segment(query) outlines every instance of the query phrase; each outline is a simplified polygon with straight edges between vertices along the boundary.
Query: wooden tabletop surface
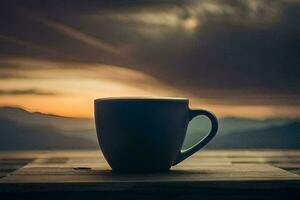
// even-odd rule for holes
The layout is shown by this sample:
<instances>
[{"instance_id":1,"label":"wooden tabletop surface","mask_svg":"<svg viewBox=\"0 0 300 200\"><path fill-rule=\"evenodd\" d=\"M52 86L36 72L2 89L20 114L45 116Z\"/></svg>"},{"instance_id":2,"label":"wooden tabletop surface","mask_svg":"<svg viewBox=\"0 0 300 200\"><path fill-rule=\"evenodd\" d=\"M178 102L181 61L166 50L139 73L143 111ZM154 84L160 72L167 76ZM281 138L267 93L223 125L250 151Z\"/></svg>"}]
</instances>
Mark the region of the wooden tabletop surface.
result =
<instances>
[{"instance_id":1,"label":"wooden tabletop surface","mask_svg":"<svg viewBox=\"0 0 300 200\"><path fill-rule=\"evenodd\" d=\"M134 174L114 174L99 151L0 151L0 193L45 192L52 193L50 192L79 191L86 192L90 191L97 192L123 192L130 191L137 192L178 191L185 192L189 191L218 190L257 190L261 189L268 190L279 190L285 189L289 190L300 191L300 150L203 150L174 167L168 173Z\"/></svg>"}]
</instances>

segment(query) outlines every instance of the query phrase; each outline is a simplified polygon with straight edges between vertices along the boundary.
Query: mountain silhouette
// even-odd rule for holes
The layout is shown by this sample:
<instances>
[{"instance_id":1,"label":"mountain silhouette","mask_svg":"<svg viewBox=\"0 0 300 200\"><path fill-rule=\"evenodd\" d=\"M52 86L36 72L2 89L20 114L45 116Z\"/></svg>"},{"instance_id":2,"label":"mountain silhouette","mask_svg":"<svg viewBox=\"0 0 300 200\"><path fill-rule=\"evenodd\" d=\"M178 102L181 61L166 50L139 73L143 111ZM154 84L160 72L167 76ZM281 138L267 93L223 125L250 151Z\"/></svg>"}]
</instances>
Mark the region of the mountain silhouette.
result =
<instances>
[{"instance_id":1,"label":"mountain silhouette","mask_svg":"<svg viewBox=\"0 0 300 200\"><path fill-rule=\"evenodd\" d=\"M11 107L5 106L7 107L0 107L0 117L13 120L23 124L38 125L49 125L54 126L59 129L66 131L73 131L77 129L84 130L89 130L94 129L94 121L91 119L85 118L81 118L67 117L50 114L46 114L38 112L29 112L21 108L15 107Z\"/></svg>"},{"instance_id":2,"label":"mountain silhouette","mask_svg":"<svg viewBox=\"0 0 300 200\"><path fill-rule=\"evenodd\" d=\"M5 150L22 150L37 149L41 150L52 149L84 149L97 148L97 144L91 142L87 140L81 138L68 136L61 134L59 130L50 126L37 126L39 125L33 126L25 125L12 120L0 118L0 134L1 138L0 143L0 149Z\"/></svg>"},{"instance_id":3,"label":"mountain silhouette","mask_svg":"<svg viewBox=\"0 0 300 200\"><path fill-rule=\"evenodd\" d=\"M97 140L95 128L94 121L93 119L68 117L54 115L37 112L29 112L21 108L15 107L11 107L5 106L7 107L0 107L0 117L4 119L8 119L24 125L33 127L38 126L50 126L54 128L61 134L68 136L73 136L81 138L90 140L92 142L97 143Z\"/></svg>"},{"instance_id":4,"label":"mountain silhouette","mask_svg":"<svg viewBox=\"0 0 300 200\"><path fill-rule=\"evenodd\" d=\"M219 148L223 149L232 148L278 148L291 149L300 148L300 122L296 121L283 125L279 126L275 126L259 130L243 131L239 132L235 132L217 137L210 143L207 146L207 148Z\"/></svg>"},{"instance_id":5,"label":"mountain silhouette","mask_svg":"<svg viewBox=\"0 0 300 200\"><path fill-rule=\"evenodd\" d=\"M251 134L261 130L266 131L273 127L279 127L295 122L299 121L299 119L283 118L279 118L257 119L242 118L234 117L227 117L219 119L219 129L217 135L213 140L222 140L228 138L225 136L231 137L231 134L239 134L246 133L240 136L243 141L247 134ZM202 118L192 120L188 128L186 140L184 142L183 148L188 148L203 138L207 134L210 129L210 122L207 118L201 117ZM225 148L230 148L229 146Z\"/></svg>"},{"instance_id":6,"label":"mountain silhouette","mask_svg":"<svg viewBox=\"0 0 300 200\"><path fill-rule=\"evenodd\" d=\"M97 137L93 119L83 118L76 118L59 116L55 115L36 112L29 112L21 108L15 107L0 107L0 149L75 149L98 148ZM222 148L226 149L231 148L300 148L300 137L299 139L300 130L299 125L300 123L298 119L280 118L272 118L263 120L233 117L227 117L219 119L219 130L217 135L206 148ZM182 148L188 148L204 137L210 128L210 122L206 119L201 118L201 120L195 119L190 123L186 139Z\"/></svg>"}]
</instances>

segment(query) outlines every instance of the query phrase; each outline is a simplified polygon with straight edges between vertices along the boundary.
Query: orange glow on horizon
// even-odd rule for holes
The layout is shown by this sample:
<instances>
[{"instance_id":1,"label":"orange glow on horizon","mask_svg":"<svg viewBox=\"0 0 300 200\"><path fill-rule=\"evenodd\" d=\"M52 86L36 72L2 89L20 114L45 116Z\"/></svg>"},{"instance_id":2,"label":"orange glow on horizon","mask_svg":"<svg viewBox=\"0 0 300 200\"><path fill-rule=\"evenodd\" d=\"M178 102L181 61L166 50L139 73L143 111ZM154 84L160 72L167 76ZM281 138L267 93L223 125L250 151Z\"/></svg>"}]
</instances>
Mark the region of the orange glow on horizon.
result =
<instances>
[{"instance_id":1,"label":"orange glow on horizon","mask_svg":"<svg viewBox=\"0 0 300 200\"><path fill-rule=\"evenodd\" d=\"M92 64L68 62L56 62L45 60L14 58L5 58L0 60L0 64L16 67L5 67L2 72L19 75L22 77L14 78L0 79L0 105L4 106L8 105L22 107L29 111L35 111L73 117L93 117L93 102L95 98L112 97L116 97L141 96L145 97L154 96L177 96L190 98L190 108L204 108L215 112L218 117L231 116L236 116L256 118L279 117L300 117L300 107L297 105L250 105L222 104L222 98L217 97L213 99L217 104L210 99L204 97L200 99L184 91L171 86L143 72L123 67L100 64ZM35 93L31 91L40 91L40 93ZM16 95L14 91L18 91Z\"/></svg>"},{"instance_id":2,"label":"orange glow on horizon","mask_svg":"<svg viewBox=\"0 0 300 200\"><path fill-rule=\"evenodd\" d=\"M88 97L70 96L65 97L47 96L37 97L26 95L22 96L13 97L1 97L0 101L0 105L7 106L15 106L20 107L32 112L40 112L70 117L78 117L93 118L93 103L94 99L103 97L105 96L91 97L93 96ZM209 105L198 103L193 103L189 106L194 109L198 108L207 109L212 111L219 117L232 116L252 118L258 118L281 117L300 117L300 112L298 107L280 106L233 106L213 105Z\"/></svg>"}]
</instances>

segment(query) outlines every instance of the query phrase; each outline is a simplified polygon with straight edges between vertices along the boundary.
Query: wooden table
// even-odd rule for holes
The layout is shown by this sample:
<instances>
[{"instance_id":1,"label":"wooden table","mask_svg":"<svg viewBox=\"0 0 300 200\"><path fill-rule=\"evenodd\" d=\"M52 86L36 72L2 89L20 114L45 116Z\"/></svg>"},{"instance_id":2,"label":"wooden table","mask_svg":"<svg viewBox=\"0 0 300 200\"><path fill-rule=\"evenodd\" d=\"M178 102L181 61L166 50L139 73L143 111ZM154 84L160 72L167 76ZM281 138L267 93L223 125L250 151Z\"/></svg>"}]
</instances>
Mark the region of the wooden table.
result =
<instances>
[{"instance_id":1,"label":"wooden table","mask_svg":"<svg viewBox=\"0 0 300 200\"><path fill-rule=\"evenodd\" d=\"M150 199L154 198L173 199L199 199L199 197L207 199L232 199L236 197L240 199L250 199L257 198L266 199L283 198L291 195L300 197L300 150L228 150L207 150L201 151L185 161L174 167L167 173L143 174L116 174L111 172L100 151L12 151L0 152L0 199L24 199L24 197L50 199L61 197L66 197L74 199L81 199L91 197L99 199L128 199Z\"/></svg>"}]
</instances>

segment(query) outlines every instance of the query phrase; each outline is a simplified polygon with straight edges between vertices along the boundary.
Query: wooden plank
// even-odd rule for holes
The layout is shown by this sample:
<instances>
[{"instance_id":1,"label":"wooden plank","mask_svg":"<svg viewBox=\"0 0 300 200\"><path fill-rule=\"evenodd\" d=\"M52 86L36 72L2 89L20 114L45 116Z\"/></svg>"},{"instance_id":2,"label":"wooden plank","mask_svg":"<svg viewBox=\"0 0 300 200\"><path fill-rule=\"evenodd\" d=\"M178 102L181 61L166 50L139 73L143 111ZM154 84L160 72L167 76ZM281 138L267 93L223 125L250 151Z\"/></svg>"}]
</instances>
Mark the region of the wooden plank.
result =
<instances>
[{"instance_id":1,"label":"wooden plank","mask_svg":"<svg viewBox=\"0 0 300 200\"><path fill-rule=\"evenodd\" d=\"M30 158L49 157L95 157L103 157L100 150L52 150L50 151L0 151L0 158L11 158L9 159L16 158Z\"/></svg>"},{"instance_id":2,"label":"wooden plank","mask_svg":"<svg viewBox=\"0 0 300 200\"><path fill-rule=\"evenodd\" d=\"M271 157L273 156L277 157L290 156L300 156L300 150L279 150L281 149L273 150L269 150L264 149L260 150L204 150L200 151L191 157L207 157L205 156L214 157L221 157L228 156L233 157L237 156L238 157ZM102 157L100 150L66 150L60 151L62 150L55 150L51 151L0 151L0 158L34 158L42 156L43 157L81 157Z\"/></svg>"},{"instance_id":3,"label":"wooden plank","mask_svg":"<svg viewBox=\"0 0 300 200\"><path fill-rule=\"evenodd\" d=\"M172 167L171 171L166 173L138 174L117 174L112 172L100 151L32 151L0 152L0 162L3 169L17 166L22 168L0 175L0 194L3 199L14 197L22 199L29 194L31 199L40 199L41 194L49 199L69 197L72 193L72 199L94 198L96 194L103 199L123 198L134 199L144 199L149 195L155 195L156 199L161 197L174 199L178 197L199 199L199 195L206 199L230 197L245 196L250 199L254 196L266 199L280 198L289 195L299 195L300 187L299 163L300 151L290 150L250 150L225 150L205 150L198 153L176 166ZM21 167L19 163L24 164L24 159L31 160Z\"/></svg>"},{"instance_id":4,"label":"wooden plank","mask_svg":"<svg viewBox=\"0 0 300 200\"><path fill-rule=\"evenodd\" d=\"M20 169L1 179L0 184L17 183L97 183L104 184L113 182L114 183L143 182L141 183L154 182L166 183L173 182L181 182L185 183L189 182L222 181L240 181L295 180L299 180L299 175L296 173L292 173L266 163L274 163L278 166L283 168L294 167L293 170L299 166L298 159L294 158L300 156L300 151L284 151L280 150L272 151L250 151L246 150L240 151L234 151L228 150L224 151L218 150L212 151L202 151L176 166L168 173L159 174L129 175L111 173L110 169L103 156L97 151L34 151L0 152L0 159L35 159Z\"/></svg>"},{"instance_id":5,"label":"wooden plank","mask_svg":"<svg viewBox=\"0 0 300 200\"><path fill-rule=\"evenodd\" d=\"M33 164L20 169L9 176L1 179L0 182L5 183L11 182L16 183L45 183L50 182L54 183L57 182L61 183L68 182L109 182L140 181L144 182L153 181L161 182L180 181L186 182L195 181L216 180L214 181L223 180L288 180L286 179L300 180L300 176L275 167L267 164L236 164L229 166L225 165L205 166L207 165L191 166L186 166L182 165L173 167L169 173L155 174L142 174L128 175L111 173L107 164L97 164L97 166L89 166L92 170L76 170L71 166L37 167Z\"/></svg>"}]
</instances>

